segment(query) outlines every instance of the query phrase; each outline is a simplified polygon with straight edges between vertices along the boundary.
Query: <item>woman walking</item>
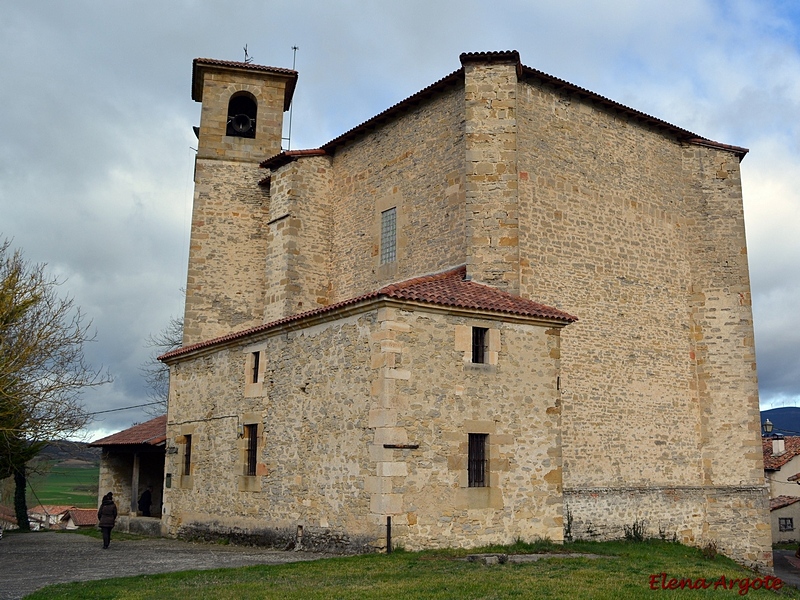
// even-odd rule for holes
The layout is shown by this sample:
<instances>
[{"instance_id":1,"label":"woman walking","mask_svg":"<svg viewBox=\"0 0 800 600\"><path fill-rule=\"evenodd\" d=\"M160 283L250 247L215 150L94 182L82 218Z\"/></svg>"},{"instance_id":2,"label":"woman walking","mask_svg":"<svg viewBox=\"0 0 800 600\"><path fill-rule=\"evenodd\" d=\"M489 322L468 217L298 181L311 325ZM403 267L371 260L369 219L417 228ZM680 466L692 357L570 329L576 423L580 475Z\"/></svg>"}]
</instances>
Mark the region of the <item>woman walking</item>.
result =
<instances>
[{"instance_id":1,"label":"woman walking","mask_svg":"<svg viewBox=\"0 0 800 600\"><path fill-rule=\"evenodd\" d=\"M102 532L103 540L103 548L108 549L110 543L111 531L114 526L117 515L117 507L113 500L112 491L103 496L102 502L97 514L100 528Z\"/></svg>"}]
</instances>

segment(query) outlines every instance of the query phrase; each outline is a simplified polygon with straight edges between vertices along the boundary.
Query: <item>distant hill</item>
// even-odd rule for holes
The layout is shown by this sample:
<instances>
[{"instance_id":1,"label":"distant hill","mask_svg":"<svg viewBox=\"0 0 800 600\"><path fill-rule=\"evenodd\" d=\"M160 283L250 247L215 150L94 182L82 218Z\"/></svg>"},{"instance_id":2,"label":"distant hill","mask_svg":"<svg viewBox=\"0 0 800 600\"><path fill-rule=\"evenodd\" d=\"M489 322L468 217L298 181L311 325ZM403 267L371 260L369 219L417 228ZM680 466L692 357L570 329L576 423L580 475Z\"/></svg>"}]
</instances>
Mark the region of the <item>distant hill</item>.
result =
<instances>
[{"instance_id":1,"label":"distant hill","mask_svg":"<svg viewBox=\"0 0 800 600\"><path fill-rule=\"evenodd\" d=\"M100 464L101 448L89 448L86 443L58 440L49 442L45 448L38 456L39 459L58 462L71 461L82 461L96 466Z\"/></svg>"},{"instance_id":2,"label":"distant hill","mask_svg":"<svg viewBox=\"0 0 800 600\"><path fill-rule=\"evenodd\" d=\"M800 436L800 408L796 407L786 407L784 408L778 408L761 411L761 421L762 425L768 418L774 427L772 433L779 433L785 435Z\"/></svg>"}]
</instances>

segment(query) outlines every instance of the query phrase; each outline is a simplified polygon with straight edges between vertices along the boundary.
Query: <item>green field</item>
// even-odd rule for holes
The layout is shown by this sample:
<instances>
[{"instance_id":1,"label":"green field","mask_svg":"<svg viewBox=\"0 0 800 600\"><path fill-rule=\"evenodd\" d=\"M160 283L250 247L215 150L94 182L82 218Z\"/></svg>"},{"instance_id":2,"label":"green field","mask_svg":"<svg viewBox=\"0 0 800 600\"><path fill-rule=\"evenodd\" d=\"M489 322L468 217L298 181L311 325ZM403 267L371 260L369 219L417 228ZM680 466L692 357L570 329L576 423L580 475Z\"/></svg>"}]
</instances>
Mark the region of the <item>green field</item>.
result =
<instances>
[{"instance_id":1,"label":"green field","mask_svg":"<svg viewBox=\"0 0 800 600\"><path fill-rule=\"evenodd\" d=\"M27 501L28 507L33 507L39 504L54 505L67 505L82 508L93 508L97 507L98 491L99 466L90 464L82 465L74 465L66 463L59 463L40 467L45 474L30 474L27 495Z\"/></svg>"},{"instance_id":2,"label":"green field","mask_svg":"<svg viewBox=\"0 0 800 600\"><path fill-rule=\"evenodd\" d=\"M602 555L596 558L555 556L527 564L499 564L488 566L462 560L467 551L450 550L413 553L400 551L387 556L376 554L279 565L183 572L54 585L32 594L31 600L123 598L130 600L157 598L161 600L192 598L196 600L290 599L305 600L351 599L401 600L416 599L507 599L632 600L665 597L698 598L800 598L798 590L781 584L772 577L748 571L721 555L706 558L700 550L673 543L651 540L644 542L576 543L560 546L518 544L514 547L493 549L513 552L548 551L556 553L567 551Z\"/></svg>"}]
</instances>

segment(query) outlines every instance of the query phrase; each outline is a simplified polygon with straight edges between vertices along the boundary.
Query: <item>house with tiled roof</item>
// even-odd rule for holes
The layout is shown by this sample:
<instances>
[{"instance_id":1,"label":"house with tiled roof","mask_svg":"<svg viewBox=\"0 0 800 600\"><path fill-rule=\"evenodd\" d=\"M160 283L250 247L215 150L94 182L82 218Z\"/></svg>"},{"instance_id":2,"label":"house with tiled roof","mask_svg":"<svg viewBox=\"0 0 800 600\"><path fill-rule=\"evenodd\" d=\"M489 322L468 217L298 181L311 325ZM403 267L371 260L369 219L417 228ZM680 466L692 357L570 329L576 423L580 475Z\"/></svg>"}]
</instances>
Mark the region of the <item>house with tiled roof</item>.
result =
<instances>
[{"instance_id":1,"label":"house with tiled roof","mask_svg":"<svg viewBox=\"0 0 800 600\"><path fill-rule=\"evenodd\" d=\"M138 500L149 485L153 487L151 515L155 516L160 515L161 495L164 479L164 464L166 441L166 415L162 415L90 443L89 447L98 447L102 449L98 491L98 507L102 498L107 492L112 492L120 514L134 517L140 514Z\"/></svg>"},{"instance_id":2,"label":"house with tiled roof","mask_svg":"<svg viewBox=\"0 0 800 600\"><path fill-rule=\"evenodd\" d=\"M772 564L768 500L761 457L757 386L740 171L746 149L709 139L522 64L517 52L462 53L459 69L315 149L282 149L282 122L300 80L294 70L199 58L193 63L192 98L201 104L182 347L161 357L170 369L161 529L167 535L250 538L303 548L384 550L394 542L410 549L480 545L536 539L617 538L634 523L701 547L710 542L741 563L767 568Z\"/></svg>"},{"instance_id":3,"label":"house with tiled roof","mask_svg":"<svg viewBox=\"0 0 800 600\"><path fill-rule=\"evenodd\" d=\"M41 504L27 510L32 531L37 531L41 529L65 529L69 511L76 507L68 505L41 505Z\"/></svg>"},{"instance_id":4,"label":"house with tiled roof","mask_svg":"<svg viewBox=\"0 0 800 600\"><path fill-rule=\"evenodd\" d=\"M66 519L65 529L69 530L73 530L81 528L92 527L97 526L98 523L97 510L93 508L79 508L73 507L68 511Z\"/></svg>"},{"instance_id":5,"label":"house with tiled roof","mask_svg":"<svg viewBox=\"0 0 800 600\"><path fill-rule=\"evenodd\" d=\"M770 505L772 536L774 542L800 542L800 484L800 436L767 435L762 440L762 447L765 475L770 491Z\"/></svg>"},{"instance_id":6,"label":"house with tiled roof","mask_svg":"<svg viewBox=\"0 0 800 600\"><path fill-rule=\"evenodd\" d=\"M16 515L13 507L9 507L4 505L0 505L0 530L17 529L18 527Z\"/></svg>"}]
</instances>

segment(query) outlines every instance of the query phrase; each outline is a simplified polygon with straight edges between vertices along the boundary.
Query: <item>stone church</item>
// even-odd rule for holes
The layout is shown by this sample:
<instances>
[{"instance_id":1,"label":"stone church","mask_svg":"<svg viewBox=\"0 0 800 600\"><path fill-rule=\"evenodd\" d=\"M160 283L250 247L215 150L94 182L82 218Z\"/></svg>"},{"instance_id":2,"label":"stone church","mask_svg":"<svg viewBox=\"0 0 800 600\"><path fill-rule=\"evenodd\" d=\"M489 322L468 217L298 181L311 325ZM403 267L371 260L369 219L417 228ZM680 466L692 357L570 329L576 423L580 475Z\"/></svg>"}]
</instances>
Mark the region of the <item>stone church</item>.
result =
<instances>
[{"instance_id":1,"label":"stone church","mask_svg":"<svg viewBox=\"0 0 800 600\"><path fill-rule=\"evenodd\" d=\"M281 151L282 126L299 77L294 70L206 59L194 60L191 97L202 104L186 294L184 346L161 357L171 369L162 529L170 535L243 537L308 548L381 549L392 543L410 549L509 543L517 539L610 539L633 529L699 546L709 543L744 564L771 566L768 496L763 474L755 355L739 164L747 149L715 142L532 68L514 52L462 53L458 70L316 149Z\"/></svg>"}]
</instances>

